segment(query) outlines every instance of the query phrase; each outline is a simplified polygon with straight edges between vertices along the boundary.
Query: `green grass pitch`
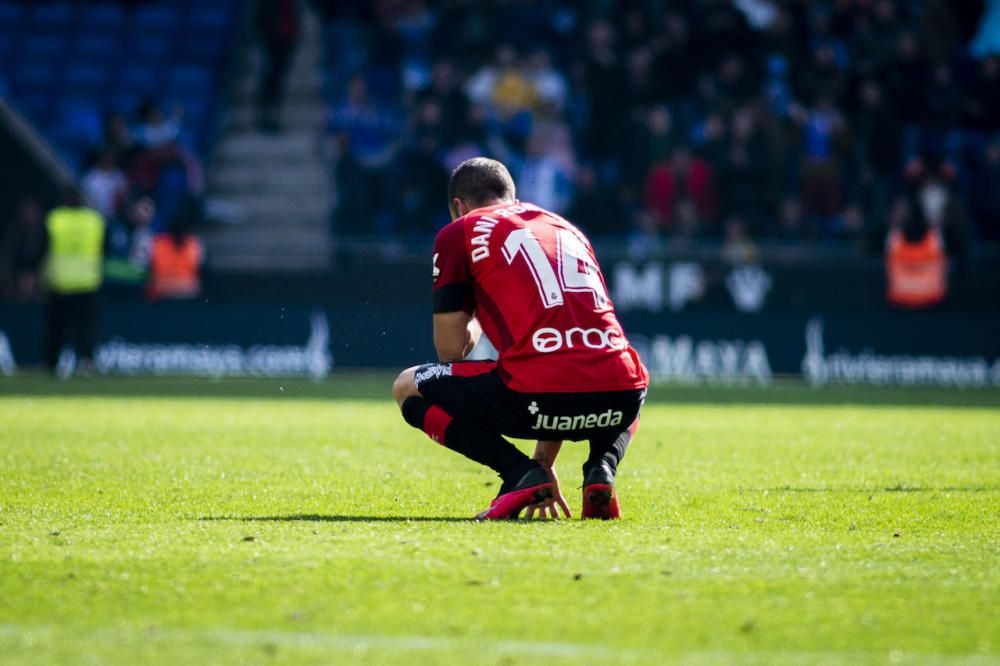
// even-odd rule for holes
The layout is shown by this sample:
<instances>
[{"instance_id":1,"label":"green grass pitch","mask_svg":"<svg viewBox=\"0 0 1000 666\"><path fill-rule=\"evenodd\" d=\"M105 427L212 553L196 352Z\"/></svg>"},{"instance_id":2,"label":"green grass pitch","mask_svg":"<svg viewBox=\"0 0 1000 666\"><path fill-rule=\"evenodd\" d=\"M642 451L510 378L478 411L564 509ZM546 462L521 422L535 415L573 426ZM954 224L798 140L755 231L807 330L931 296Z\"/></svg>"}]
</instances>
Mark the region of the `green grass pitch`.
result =
<instances>
[{"instance_id":1,"label":"green grass pitch","mask_svg":"<svg viewBox=\"0 0 1000 666\"><path fill-rule=\"evenodd\" d=\"M486 506L498 487L494 476L407 427L395 412L386 376L334 375L328 382L111 379L58 383L32 376L0 380L0 664L539 664L999 664L1000 656L1000 393L861 389L811 390L793 383L765 390L677 387L653 390L618 480L625 516L619 523L547 522L476 523L467 518ZM577 513L583 445L566 444L558 467L572 507Z\"/></svg>"}]
</instances>

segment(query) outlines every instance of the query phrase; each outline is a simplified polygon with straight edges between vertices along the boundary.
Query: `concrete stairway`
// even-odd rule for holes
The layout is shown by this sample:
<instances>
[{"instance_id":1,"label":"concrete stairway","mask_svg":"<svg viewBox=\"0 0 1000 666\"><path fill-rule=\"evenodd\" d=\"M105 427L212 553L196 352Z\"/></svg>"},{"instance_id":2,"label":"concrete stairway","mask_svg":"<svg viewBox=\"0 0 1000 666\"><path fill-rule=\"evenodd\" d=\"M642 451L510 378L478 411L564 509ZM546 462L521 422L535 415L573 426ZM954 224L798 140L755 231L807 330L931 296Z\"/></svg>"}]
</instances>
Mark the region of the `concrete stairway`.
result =
<instances>
[{"instance_id":1,"label":"concrete stairway","mask_svg":"<svg viewBox=\"0 0 1000 666\"><path fill-rule=\"evenodd\" d=\"M273 135L263 134L256 129L255 95L260 65L256 44L242 53L235 96L223 121L223 136L207 168L208 216L224 220L203 233L211 267L216 271L265 272L269 271L322 270L329 265L331 246L328 223L331 200L331 183L328 166L321 153L324 110L320 94L322 51L321 29L318 18L308 9L303 16L303 34L288 75L281 133Z\"/></svg>"}]
</instances>

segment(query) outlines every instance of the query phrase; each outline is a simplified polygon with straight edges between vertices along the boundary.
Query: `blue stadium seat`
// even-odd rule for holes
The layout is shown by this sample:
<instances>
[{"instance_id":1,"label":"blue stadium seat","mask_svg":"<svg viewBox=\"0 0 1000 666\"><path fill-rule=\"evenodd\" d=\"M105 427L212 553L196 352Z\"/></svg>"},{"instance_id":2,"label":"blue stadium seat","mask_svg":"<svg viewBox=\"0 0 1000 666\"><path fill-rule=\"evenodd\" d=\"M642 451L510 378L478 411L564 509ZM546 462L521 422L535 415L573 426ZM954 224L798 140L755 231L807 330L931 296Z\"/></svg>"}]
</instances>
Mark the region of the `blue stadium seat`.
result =
<instances>
[{"instance_id":1,"label":"blue stadium seat","mask_svg":"<svg viewBox=\"0 0 1000 666\"><path fill-rule=\"evenodd\" d=\"M116 92L129 93L143 97L157 93L160 81L160 72L152 66L137 64L128 64L120 70L116 79Z\"/></svg>"},{"instance_id":2,"label":"blue stadium seat","mask_svg":"<svg viewBox=\"0 0 1000 666\"><path fill-rule=\"evenodd\" d=\"M126 47L126 57L128 62L135 62L153 65L163 64L169 59L173 46L171 38L160 36L147 36L134 34Z\"/></svg>"},{"instance_id":3,"label":"blue stadium seat","mask_svg":"<svg viewBox=\"0 0 1000 666\"><path fill-rule=\"evenodd\" d=\"M56 30L67 32L73 28L76 20L76 8L72 3L52 2L38 2L32 4L30 19L32 26L37 29Z\"/></svg>"},{"instance_id":4,"label":"blue stadium seat","mask_svg":"<svg viewBox=\"0 0 1000 666\"><path fill-rule=\"evenodd\" d=\"M202 31L215 34L221 37L225 35L229 30L233 22L231 14L222 8L202 4L194 8L188 18L188 27L193 30Z\"/></svg>"},{"instance_id":5,"label":"blue stadium seat","mask_svg":"<svg viewBox=\"0 0 1000 666\"><path fill-rule=\"evenodd\" d=\"M200 0L199 4L211 6L217 9L224 10L231 16L235 16L239 7L243 2L243 0Z\"/></svg>"},{"instance_id":6,"label":"blue stadium seat","mask_svg":"<svg viewBox=\"0 0 1000 666\"><path fill-rule=\"evenodd\" d=\"M48 94L42 93L25 93L17 96L14 100L15 107L20 110L33 125L38 126L44 126L48 121L52 113L52 99Z\"/></svg>"},{"instance_id":7,"label":"blue stadium seat","mask_svg":"<svg viewBox=\"0 0 1000 666\"><path fill-rule=\"evenodd\" d=\"M237 17L239 5L243 3L243 0L175 0L175 4L182 4L188 6L193 10L202 7L210 8L214 11L220 11L232 18Z\"/></svg>"},{"instance_id":8,"label":"blue stadium seat","mask_svg":"<svg viewBox=\"0 0 1000 666\"><path fill-rule=\"evenodd\" d=\"M105 111L113 111L129 119L134 117L140 105L146 96L135 91L117 90L110 94L107 98L105 106Z\"/></svg>"},{"instance_id":9,"label":"blue stadium seat","mask_svg":"<svg viewBox=\"0 0 1000 666\"><path fill-rule=\"evenodd\" d=\"M9 71L5 65L11 61L12 61L15 53L15 39L12 34L0 33L0 72Z\"/></svg>"},{"instance_id":10,"label":"blue stadium seat","mask_svg":"<svg viewBox=\"0 0 1000 666\"><path fill-rule=\"evenodd\" d=\"M215 66L221 62L222 55L227 45L227 40L220 39L213 33L192 30L185 32L181 40L176 54L179 61L206 66Z\"/></svg>"},{"instance_id":11,"label":"blue stadium seat","mask_svg":"<svg viewBox=\"0 0 1000 666\"><path fill-rule=\"evenodd\" d=\"M132 120L141 102L161 99L166 110L177 104L184 107L183 134L191 147L202 147L213 132L216 103L215 77L230 42L241 0L155 0L126 4L112 0L0 0L0 96L10 93L18 108L38 127L46 129L46 136L72 166L80 167L84 158L102 139L104 113L115 110ZM186 185L177 173L176 179L166 178L161 189L178 190Z\"/></svg>"},{"instance_id":12,"label":"blue stadium seat","mask_svg":"<svg viewBox=\"0 0 1000 666\"><path fill-rule=\"evenodd\" d=\"M83 166L84 157L89 149L94 145L85 134L80 133L75 127L59 120L57 120L50 124L49 128L44 132L45 136L52 145L58 155L69 165L72 170L77 171Z\"/></svg>"},{"instance_id":13,"label":"blue stadium seat","mask_svg":"<svg viewBox=\"0 0 1000 666\"><path fill-rule=\"evenodd\" d=\"M88 103L76 103L71 99L66 99L60 105L50 124L50 134L59 135L61 145L69 147L85 147L99 144L103 134L103 115L101 107L95 101Z\"/></svg>"},{"instance_id":14,"label":"blue stadium seat","mask_svg":"<svg viewBox=\"0 0 1000 666\"><path fill-rule=\"evenodd\" d=\"M34 33L23 36L18 52L18 59L25 63L53 63L61 59L65 52L67 44L65 36L51 33Z\"/></svg>"},{"instance_id":15,"label":"blue stadium seat","mask_svg":"<svg viewBox=\"0 0 1000 666\"><path fill-rule=\"evenodd\" d=\"M104 90L110 78L110 69L104 65L81 63L75 63L67 66L63 72L62 83L62 90L71 94L80 92L98 94Z\"/></svg>"},{"instance_id":16,"label":"blue stadium seat","mask_svg":"<svg viewBox=\"0 0 1000 666\"><path fill-rule=\"evenodd\" d=\"M74 114L81 110L88 112L96 110L101 110L105 104L104 100L101 94L97 93L86 93L64 94L61 91L58 100L54 100L55 114L56 118L66 117Z\"/></svg>"},{"instance_id":17,"label":"blue stadium seat","mask_svg":"<svg viewBox=\"0 0 1000 666\"><path fill-rule=\"evenodd\" d=\"M137 9L133 17L133 25L138 35L169 35L175 33L179 26L180 20L178 8L169 4L159 4L150 6L144 6Z\"/></svg>"},{"instance_id":18,"label":"blue stadium seat","mask_svg":"<svg viewBox=\"0 0 1000 666\"><path fill-rule=\"evenodd\" d=\"M24 9L21 3L6 1L8 2L0 2L0 27L8 29L12 29L18 27L22 20L24 13Z\"/></svg>"},{"instance_id":19,"label":"blue stadium seat","mask_svg":"<svg viewBox=\"0 0 1000 666\"><path fill-rule=\"evenodd\" d=\"M121 5L113 4L101 4L90 6L85 9L83 16L83 24L90 33L99 32L104 34L121 31L124 27L126 22L126 11Z\"/></svg>"},{"instance_id":20,"label":"blue stadium seat","mask_svg":"<svg viewBox=\"0 0 1000 666\"><path fill-rule=\"evenodd\" d=\"M11 82L17 94L30 93L35 93L47 91L55 85L56 69L51 63L19 63L11 69Z\"/></svg>"},{"instance_id":21,"label":"blue stadium seat","mask_svg":"<svg viewBox=\"0 0 1000 666\"><path fill-rule=\"evenodd\" d=\"M117 34L96 35L84 33L78 37L71 50L75 62L104 63L109 64L121 58L122 47Z\"/></svg>"},{"instance_id":22,"label":"blue stadium seat","mask_svg":"<svg viewBox=\"0 0 1000 666\"><path fill-rule=\"evenodd\" d=\"M179 66L171 69L168 74L166 81L166 90L168 94L184 96L202 95L207 96L212 93L213 83L213 76L210 68L194 66Z\"/></svg>"},{"instance_id":23,"label":"blue stadium seat","mask_svg":"<svg viewBox=\"0 0 1000 666\"><path fill-rule=\"evenodd\" d=\"M163 108L170 109L179 106L184 109L184 116L182 121L182 125L187 128L196 129L200 129L206 122L209 118L211 109L211 99L207 96L198 96L192 95L188 96L172 95L167 97Z\"/></svg>"}]
</instances>

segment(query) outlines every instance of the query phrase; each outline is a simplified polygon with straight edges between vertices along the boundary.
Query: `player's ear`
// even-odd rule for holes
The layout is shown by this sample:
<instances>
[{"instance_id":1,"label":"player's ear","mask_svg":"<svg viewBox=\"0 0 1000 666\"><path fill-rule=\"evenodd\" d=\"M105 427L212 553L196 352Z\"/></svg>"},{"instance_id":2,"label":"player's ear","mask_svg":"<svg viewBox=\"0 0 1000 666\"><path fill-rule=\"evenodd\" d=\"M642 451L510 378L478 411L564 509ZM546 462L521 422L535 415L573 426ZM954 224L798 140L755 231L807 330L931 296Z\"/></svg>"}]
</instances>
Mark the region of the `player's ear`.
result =
<instances>
[{"instance_id":1,"label":"player's ear","mask_svg":"<svg viewBox=\"0 0 1000 666\"><path fill-rule=\"evenodd\" d=\"M468 211L461 199L456 197L449 203L449 209L452 219L454 220L465 215Z\"/></svg>"}]
</instances>

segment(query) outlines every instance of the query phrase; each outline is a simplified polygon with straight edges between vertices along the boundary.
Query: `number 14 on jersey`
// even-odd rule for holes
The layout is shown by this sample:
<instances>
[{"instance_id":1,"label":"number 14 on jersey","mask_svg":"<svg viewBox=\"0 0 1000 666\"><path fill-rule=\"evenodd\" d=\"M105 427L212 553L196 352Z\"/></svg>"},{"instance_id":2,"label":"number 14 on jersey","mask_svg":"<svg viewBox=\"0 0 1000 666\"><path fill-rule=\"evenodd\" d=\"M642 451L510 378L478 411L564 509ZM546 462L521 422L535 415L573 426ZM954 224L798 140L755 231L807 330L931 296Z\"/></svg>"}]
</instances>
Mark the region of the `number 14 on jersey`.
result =
<instances>
[{"instance_id":1,"label":"number 14 on jersey","mask_svg":"<svg viewBox=\"0 0 1000 666\"><path fill-rule=\"evenodd\" d=\"M513 265L519 254L524 256L545 308L551 308L563 305L565 292L588 292L593 295L595 312L605 311L611 308L610 300L597 268L585 244L573 233L562 228L556 231L558 275L541 244L529 228L523 227L511 231L503 245L503 254L509 265Z\"/></svg>"}]
</instances>

